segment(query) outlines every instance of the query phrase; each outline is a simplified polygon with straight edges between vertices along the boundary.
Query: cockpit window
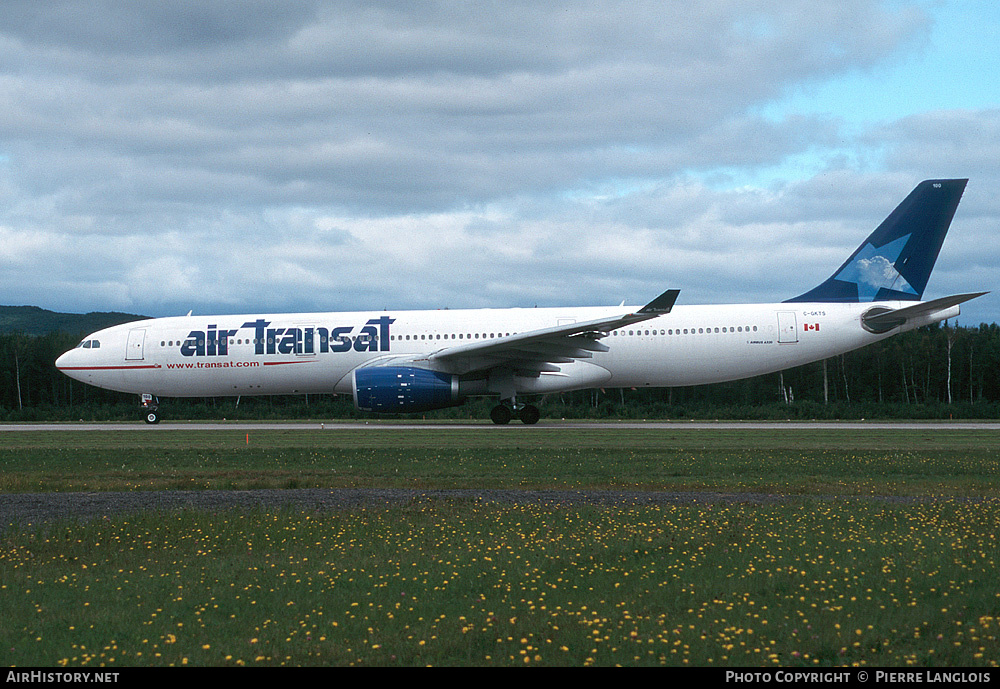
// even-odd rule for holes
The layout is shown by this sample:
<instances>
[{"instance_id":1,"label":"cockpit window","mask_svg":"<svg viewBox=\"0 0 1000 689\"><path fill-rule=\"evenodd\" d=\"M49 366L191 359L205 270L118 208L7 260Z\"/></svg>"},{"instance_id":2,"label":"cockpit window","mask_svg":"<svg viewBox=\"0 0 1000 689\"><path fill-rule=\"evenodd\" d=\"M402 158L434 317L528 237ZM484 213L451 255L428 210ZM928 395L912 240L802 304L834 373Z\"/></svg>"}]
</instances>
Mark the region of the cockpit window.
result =
<instances>
[{"instance_id":1,"label":"cockpit window","mask_svg":"<svg viewBox=\"0 0 1000 689\"><path fill-rule=\"evenodd\" d=\"M88 349L93 348L100 348L100 340L85 340L78 344L76 348L84 348Z\"/></svg>"}]
</instances>

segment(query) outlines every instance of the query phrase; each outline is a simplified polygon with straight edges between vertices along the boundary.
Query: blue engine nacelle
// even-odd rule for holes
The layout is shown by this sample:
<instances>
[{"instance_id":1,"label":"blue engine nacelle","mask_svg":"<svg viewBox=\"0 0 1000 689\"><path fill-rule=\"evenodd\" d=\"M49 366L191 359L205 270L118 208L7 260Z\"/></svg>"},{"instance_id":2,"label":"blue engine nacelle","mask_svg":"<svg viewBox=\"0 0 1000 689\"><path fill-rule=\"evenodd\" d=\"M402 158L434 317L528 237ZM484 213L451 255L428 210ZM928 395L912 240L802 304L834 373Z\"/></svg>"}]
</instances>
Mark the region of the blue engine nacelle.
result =
<instances>
[{"instance_id":1,"label":"blue engine nacelle","mask_svg":"<svg viewBox=\"0 0 1000 689\"><path fill-rule=\"evenodd\" d=\"M414 367L370 367L356 369L353 373L353 392L355 405L359 410L394 413L417 412L459 405L463 402L459 396L458 376Z\"/></svg>"}]
</instances>

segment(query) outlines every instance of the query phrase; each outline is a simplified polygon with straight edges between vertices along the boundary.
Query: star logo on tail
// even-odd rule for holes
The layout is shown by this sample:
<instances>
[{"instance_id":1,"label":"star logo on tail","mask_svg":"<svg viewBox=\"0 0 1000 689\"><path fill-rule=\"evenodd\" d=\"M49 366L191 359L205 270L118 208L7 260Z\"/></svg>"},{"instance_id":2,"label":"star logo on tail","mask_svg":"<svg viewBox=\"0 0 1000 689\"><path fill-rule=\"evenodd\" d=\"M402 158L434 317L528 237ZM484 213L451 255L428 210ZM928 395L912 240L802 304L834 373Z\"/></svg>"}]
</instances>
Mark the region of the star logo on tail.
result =
<instances>
[{"instance_id":1,"label":"star logo on tail","mask_svg":"<svg viewBox=\"0 0 1000 689\"><path fill-rule=\"evenodd\" d=\"M872 301L881 288L917 295L916 291L900 274L894 265L911 235L907 234L878 248L867 242L850 263L834 276L838 280L857 284L859 301Z\"/></svg>"}]
</instances>

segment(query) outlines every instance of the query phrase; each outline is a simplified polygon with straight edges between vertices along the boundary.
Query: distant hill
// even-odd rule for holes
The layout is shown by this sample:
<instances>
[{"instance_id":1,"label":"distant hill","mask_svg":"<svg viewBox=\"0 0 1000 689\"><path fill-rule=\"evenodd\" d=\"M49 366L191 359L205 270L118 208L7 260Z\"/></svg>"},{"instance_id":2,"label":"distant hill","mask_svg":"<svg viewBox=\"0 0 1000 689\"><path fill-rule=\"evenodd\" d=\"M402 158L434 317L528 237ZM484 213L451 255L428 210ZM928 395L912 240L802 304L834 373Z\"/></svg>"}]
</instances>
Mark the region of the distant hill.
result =
<instances>
[{"instance_id":1,"label":"distant hill","mask_svg":"<svg viewBox=\"0 0 1000 689\"><path fill-rule=\"evenodd\" d=\"M52 332L61 331L73 334L86 334L114 325L148 318L144 316L114 312L94 312L82 314L59 313L33 306L0 306L0 333L19 332L32 335L42 335Z\"/></svg>"}]
</instances>

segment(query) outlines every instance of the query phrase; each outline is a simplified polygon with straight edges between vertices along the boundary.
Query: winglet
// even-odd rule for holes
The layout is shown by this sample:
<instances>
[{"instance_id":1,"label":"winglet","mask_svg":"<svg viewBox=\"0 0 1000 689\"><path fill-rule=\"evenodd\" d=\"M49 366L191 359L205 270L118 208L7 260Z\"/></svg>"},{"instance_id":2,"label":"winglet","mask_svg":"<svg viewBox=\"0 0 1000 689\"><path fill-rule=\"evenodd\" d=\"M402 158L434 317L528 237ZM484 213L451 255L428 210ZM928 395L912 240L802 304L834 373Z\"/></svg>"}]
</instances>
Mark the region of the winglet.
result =
<instances>
[{"instance_id":1,"label":"winglet","mask_svg":"<svg viewBox=\"0 0 1000 689\"><path fill-rule=\"evenodd\" d=\"M670 313L679 294L680 289L670 289L661 294L638 311L638 314L653 314L660 315Z\"/></svg>"}]
</instances>

